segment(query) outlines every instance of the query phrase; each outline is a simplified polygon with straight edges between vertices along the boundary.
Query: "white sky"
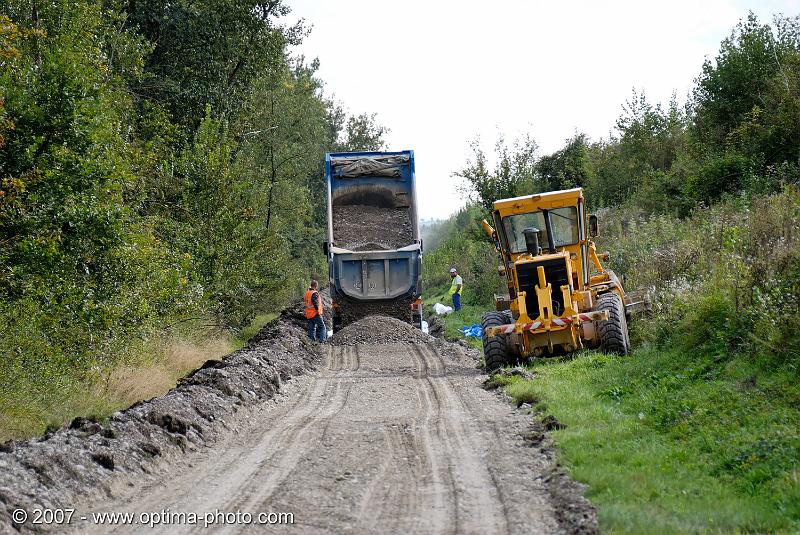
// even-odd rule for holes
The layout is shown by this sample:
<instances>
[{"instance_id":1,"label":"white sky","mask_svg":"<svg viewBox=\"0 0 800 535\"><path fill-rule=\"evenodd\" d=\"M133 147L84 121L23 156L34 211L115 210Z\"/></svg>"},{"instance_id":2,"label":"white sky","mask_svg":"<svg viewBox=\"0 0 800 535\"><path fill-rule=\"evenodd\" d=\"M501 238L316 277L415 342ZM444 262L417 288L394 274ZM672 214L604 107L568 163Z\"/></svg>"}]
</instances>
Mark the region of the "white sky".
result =
<instances>
[{"instance_id":1,"label":"white sky","mask_svg":"<svg viewBox=\"0 0 800 535\"><path fill-rule=\"evenodd\" d=\"M314 29L296 52L321 60L320 76L326 83L326 94L333 94L350 113L375 112L379 122L392 130L388 137L390 150L415 149L420 217L446 217L465 203L455 190L459 179L451 176L469 157L468 142L479 135L485 150L491 153L498 131L509 140L529 131L539 145L541 155L558 150L577 130L595 138L607 137L633 88L645 91L650 101L666 103L674 90L683 102L706 57L713 58L736 22L751 10L765 23L777 12L792 16L800 14L800 0L675 0L655 3L641 0L595 1L496 0L491 2L437 0L393 2L374 0L288 0L292 19L304 18Z\"/></svg>"}]
</instances>

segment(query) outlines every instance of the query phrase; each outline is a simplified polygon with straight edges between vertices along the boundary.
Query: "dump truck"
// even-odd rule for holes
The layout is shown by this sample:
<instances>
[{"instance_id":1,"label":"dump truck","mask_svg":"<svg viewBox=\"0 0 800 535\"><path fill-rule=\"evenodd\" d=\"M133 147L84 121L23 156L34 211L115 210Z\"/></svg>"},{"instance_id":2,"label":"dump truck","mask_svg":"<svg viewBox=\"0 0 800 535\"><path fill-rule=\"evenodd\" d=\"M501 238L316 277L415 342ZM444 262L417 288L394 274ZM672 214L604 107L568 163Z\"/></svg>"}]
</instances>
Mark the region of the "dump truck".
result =
<instances>
[{"instance_id":1,"label":"dump truck","mask_svg":"<svg viewBox=\"0 0 800 535\"><path fill-rule=\"evenodd\" d=\"M483 219L483 228L491 239L501 259L499 271L506 280L509 294L495 296L496 310L485 314L482 321L485 362L488 370L536 357L567 353L586 347L599 347L612 353L627 354L630 350L628 320L632 314L647 309L647 301L625 293L621 279L612 271L604 268L601 261L608 258L608 253L599 254L592 239L598 235L597 216L588 215L582 188L567 189L494 201L492 215L494 226Z\"/></svg>"},{"instance_id":2,"label":"dump truck","mask_svg":"<svg viewBox=\"0 0 800 535\"><path fill-rule=\"evenodd\" d=\"M363 317L376 314L392 316L422 327L421 277L422 250L417 211L414 151L407 150L396 152L369 152L327 153L325 160L328 220L327 237L324 248L328 261L334 332Z\"/></svg>"}]
</instances>

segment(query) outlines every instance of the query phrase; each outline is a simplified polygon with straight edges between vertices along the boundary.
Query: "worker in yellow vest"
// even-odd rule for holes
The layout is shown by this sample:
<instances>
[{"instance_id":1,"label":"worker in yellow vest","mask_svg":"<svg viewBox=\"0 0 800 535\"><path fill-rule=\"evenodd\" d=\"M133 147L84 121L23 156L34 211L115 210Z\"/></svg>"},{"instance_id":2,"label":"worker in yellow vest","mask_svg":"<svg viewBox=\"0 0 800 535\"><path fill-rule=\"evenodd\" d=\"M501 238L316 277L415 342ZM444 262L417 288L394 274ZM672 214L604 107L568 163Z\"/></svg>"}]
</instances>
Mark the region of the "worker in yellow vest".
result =
<instances>
[{"instance_id":1,"label":"worker in yellow vest","mask_svg":"<svg viewBox=\"0 0 800 535\"><path fill-rule=\"evenodd\" d=\"M308 320L308 333L309 337L312 341L325 342L327 339L327 332L323 317L323 305L321 297L318 291L318 282L315 280L311 280L310 285L304 296L305 315Z\"/></svg>"},{"instance_id":2,"label":"worker in yellow vest","mask_svg":"<svg viewBox=\"0 0 800 535\"><path fill-rule=\"evenodd\" d=\"M450 291L449 292L452 298L454 309L455 311L459 311L461 308L461 296L463 285L463 281L462 276L458 275L457 271L455 267L450 269L451 283Z\"/></svg>"}]
</instances>

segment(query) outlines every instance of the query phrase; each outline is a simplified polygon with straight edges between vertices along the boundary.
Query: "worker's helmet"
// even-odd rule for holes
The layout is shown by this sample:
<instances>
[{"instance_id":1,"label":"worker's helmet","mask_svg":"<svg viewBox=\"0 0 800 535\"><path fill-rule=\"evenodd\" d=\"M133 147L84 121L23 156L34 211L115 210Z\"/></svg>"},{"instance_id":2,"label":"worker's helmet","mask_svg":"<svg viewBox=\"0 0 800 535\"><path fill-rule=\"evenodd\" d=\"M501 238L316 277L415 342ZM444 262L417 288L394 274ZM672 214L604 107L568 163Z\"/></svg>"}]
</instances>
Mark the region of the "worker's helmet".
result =
<instances>
[{"instance_id":1,"label":"worker's helmet","mask_svg":"<svg viewBox=\"0 0 800 535\"><path fill-rule=\"evenodd\" d=\"M449 270L450 273L457 273L456 267L455 269L454 267Z\"/></svg>"}]
</instances>

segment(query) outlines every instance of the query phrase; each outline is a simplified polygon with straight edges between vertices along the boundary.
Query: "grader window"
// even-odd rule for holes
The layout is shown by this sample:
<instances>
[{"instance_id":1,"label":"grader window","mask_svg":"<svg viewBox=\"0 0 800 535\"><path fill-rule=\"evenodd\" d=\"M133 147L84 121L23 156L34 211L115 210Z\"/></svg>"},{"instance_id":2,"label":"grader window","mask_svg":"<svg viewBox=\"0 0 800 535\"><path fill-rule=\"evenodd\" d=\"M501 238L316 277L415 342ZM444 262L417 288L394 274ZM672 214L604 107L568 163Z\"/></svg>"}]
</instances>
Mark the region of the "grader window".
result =
<instances>
[{"instance_id":1,"label":"grader window","mask_svg":"<svg viewBox=\"0 0 800 535\"><path fill-rule=\"evenodd\" d=\"M529 213L512 215L503 218L503 224L509 247L512 253L521 253L526 251L526 243L523 231L527 228L534 227L541 230L541 242L545 247L548 242L544 213L539 211ZM572 206L553 209L548 211L555 246L560 247L577 243L579 239L579 232L577 208Z\"/></svg>"}]
</instances>

